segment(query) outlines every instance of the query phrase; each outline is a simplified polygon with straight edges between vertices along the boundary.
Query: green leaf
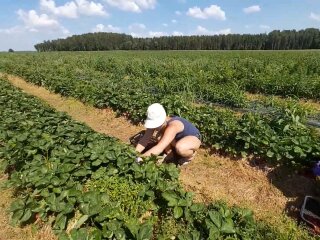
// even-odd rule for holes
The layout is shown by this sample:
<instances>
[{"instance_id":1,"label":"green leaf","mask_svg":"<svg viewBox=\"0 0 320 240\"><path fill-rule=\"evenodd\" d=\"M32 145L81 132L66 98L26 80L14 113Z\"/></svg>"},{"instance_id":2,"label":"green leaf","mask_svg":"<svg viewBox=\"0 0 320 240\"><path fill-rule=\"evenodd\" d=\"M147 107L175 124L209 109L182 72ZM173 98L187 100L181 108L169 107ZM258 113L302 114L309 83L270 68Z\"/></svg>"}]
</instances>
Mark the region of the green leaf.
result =
<instances>
[{"instance_id":1,"label":"green leaf","mask_svg":"<svg viewBox=\"0 0 320 240\"><path fill-rule=\"evenodd\" d=\"M151 224L147 223L145 224L143 224L139 230L139 232L137 236L137 240L148 240L152 238L153 228Z\"/></svg>"},{"instance_id":2,"label":"green leaf","mask_svg":"<svg viewBox=\"0 0 320 240\"><path fill-rule=\"evenodd\" d=\"M244 220L249 222L250 221L254 220L253 219L253 212L251 210L247 209L243 209L239 211L239 213Z\"/></svg>"},{"instance_id":3,"label":"green leaf","mask_svg":"<svg viewBox=\"0 0 320 240\"><path fill-rule=\"evenodd\" d=\"M87 215L83 215L77 222L74 227L74 228L78 229L76 228L79 228L88 220L89 216Z\"/></svg>"},{"instance_id":4,"label":"green leaf","mask_svg":"<svg viewBox=\"0 0 320 240\"><path fill-rule=\"evenodd\" d=\"M90 238L88 239L95 240L102 240L102 233L99 229L95 229L94 231L90 233Z\"/></svg>"},{"instance_id":5,"label":"green leaf","mask_svg":"<svg viewBox=\"0 0 320 240\"><path fill-rule=\"evenodd\" d=\"M181 206L188 206L189 204L189 202L185 199L179 199L178 202L178 204L176 205Z\"/></svg>"},{"instance_id":6,"label":"green leaf","mask_svg":"<svg viewBox=\"0 0 320 240\"><path fill-rule=\"evenodd\" d=\"M132 235L136 237L138 235L139 229L139 222L135 219L129 219L126 223L126 227L128 228Z\"/></svg>"},{"instance_id":7,"label":"green leaf","mask_svg":"<svg viewBox=\"0 0 320 240\"><path fill-rule=\"evenodd\" d=\"M168 201L168 206L176 206L178 203L178 199L177 195L173 192L164 192L163 194L162 192L162 197L166 200Z\"/></svg>"},{"instance_id":8,"label":"green leaf","mask_svg":"<svg viewBox=\"0 0 320 240\"><path fill-rule=\"evenodd\" d=\"M220 239L219 236L220 236L220 232L218 228L215 226L213 227L211 227L209 231L209 238L207 239Z\"/></svg>"},{"instance_id":9,"label":"green leaf","mask_svg":"<svg viewBox=\"0 0 320 240\"><path fill-rule=\"evenodd\" d=\"M203 210L204 209L204 205L199 203L194 203L190 208L191 211L194 212L198 212Z\"/></svg>"},{"instance_id":10,"label":"green leaf","mask_svg":"<svg viewBox=\"0 0 320 240\"><path fill-rule=\"evenodd\" d=\"M41 196L45 197L45 198L50 196L49 190L46 188L42 190L40 194L41 194Z\"/></svg>"},{"instance_id":11,"label":"green leaf","mask_svg":"<svg viewBox=\"0 0 320 240\"><path fill-rule=\"evenodd\" d=\"M67 219L66 215L62 214L58 214L55 221L53 228L53 229L60 230L64 230L66 226Z\"/></svg>"},{"instance_id":12,"label":"green leaf","mask_svg":"<svg viewBox=\"0 0 320 240\"><path fill-rule=\"evenodd\" d=\"M109 168L107 172L105 174L109 176L115 175L120 171L117 169L112 167L110 168Z\"/></svg>"},{"instance_id":13,"label":"green leaf","mask_svg":"<svg viewBox=\"0 0 320 240\"><path fill-rule=\"evenodd\" d=\"M181 207L177 206L175 206L174 209L174 216L176 219L180 218L183 214L183 209Z\"/></svg>"},{"instance_id":14,"label":"green leaf","mask_svg":"<svg viewBox=\"0 0 320 240\"><path fill-rule=\"evenodd\" d=\"M20 209L16 211L15 211L12 216L11 221L13 225L17 225L19 221L23 215L24 214L24 210Z\"/></svg>"},{"instance_id":15,"label":"green leaf","mask_svg":"<svg viewBox=\"0 0 320 240\"><path fill-rule=\"evenodd\" d=\"M79 209L83 214L88 215L89 215L90 211L90 207L89 203L82 203L79 205Z\"/></svg>"},{"instance_id":16,"label":"green leaf","mask_svg":"<svg viewBox=\"0 0 320 240\"><path fill-rule=\"evenodd\" d=\"M58 177L54 176L51 180L51 183L55 186L59 186L60 184L60 179Z\"/></svg>"},{"instance_id":17,"label":"green leaf","mask_svg":"<svg viewBox=\"0 0 320 240\"><path fill-rule=\"evenodd\" d=\"M273 152L269 150L267 153L267 155L270 159L271 158L274 156L274 152Z\"/></svg>"},{"instance_id":18,"label":"green leaf","mask_svg":"<svg viewBox=\"0 0 320 240\"><path fill-rule=\"evenodd\" d=\"M74 211L74 204L67 202L69 203L66 203L63 210L62 209L62 213L66 214L70 213Z\"/></svg>"},{"instance_id":19,"label":"green leaf","mask_svg":"<svg viewBox=\"0 0 320 240\"><path fill-rule=\"evenodd\" d=\"M302 154L303 152L303 151L299 146L295 146L294 148L294 152L297 153L298 153Z\"/></svg>"},{"instance_id":20,"label":"green leaf","mask_svg":"<svg viewBox=\"0 0 320 240\"><path fill-rule=\"evenodd\" d=\"M236 232L234 226L234 224L231 218L229 218L225 221L223 221L222 225L220 230L225 233L230 234L234 233Z\"/></svg>"},{"instance_id":21,"label":"green leaf","mask_svg":"<svg viewBox=\"0 0 320 240\"><path fill-rule=\"evenodd\" d=\"M210 211L209 214L211 220L215 225L217 227L220 229L222 224L222 220L221 215L219 212L215 211Z\"/></svg>"},{"instance_id":22,"label":"green leaf","mask_svg":"<svg viewBox=\"0 0 320 240\"><path fill-rule=\"evenodd\" d=\"M24 201L21 199L17 199L19 200L16 200L11 204L10 209L11 212L15 211L19 209L23 209L25 205Z\"/></svg>"},{"instance_id":23,"label":"green leaf","mask_svg":"<svg viewBox=\"0 0 320 240\"><path fill-rule=\"evenodd\" d=\"M71 236L72 240L86 240L90 239L88 237L88 233L86 229L82 228L80 229L72 229L70 233L71 233Z\"/></svg>"},{"instance_id":24,"label":"green leaf","mask_svg":"<svg viewBox=\"0 0 320 240\"><path fill-rule=\"evenodd\" d=\"M67 233L63 232L59 234L58 237L59 240L70 240L70 239Z\"/></svg>"},{"instance_id":25,"label":"green leaf","mask_svg":"<svg viewBox=\"0 0 320 240\"><path fill-rule=\"evenodd\" d=\"M28 208L26 209L25 209L24 213L21 219L20 218L20 222L22 222L22 223L27 221L31 218L32 214L31 210Z\"/></svg>"},{"instance_id":26,"label":"green leaf","mask_svg":"<svg viewBox=\"0 0 320 240\"><path fill-rule=\"evenodd\" d=\"M125 231L121 228L119 229L114 232L115 238L115 239L120 240L126 240L126 236Z\"/></svg>"},{"instance_id":27,"label":"green leaf","mask_svg":"<svg viewBox=\"0 0 320 240\"><path fill-rule=\"evenodd\" d=\"M73 175L79 177L83 177L87 175L88 174L87 170L86 170L82 168L73 173Z\"/></svg>"},{"instance_id":28,"label":"green leaf","mask_svg":"<svg viewBox=\"0 0 320 240\"><path fill-rule=\"evenodd\" d=\"M98 159L98 160L92 162L93 167L94 166L98 166L102 164L102 161Z\"/></svg>"},{"instance_id":29,"label":"green leaf","mask_svg":"<svg viewBox=\"0 0 320 240\"><path fill-rule=\"evenodd\" d=\"M82 195L81 191L78 190L74 188L70 189L68 191L68 197L80 197Z\"/></svg>"}]
</instances>

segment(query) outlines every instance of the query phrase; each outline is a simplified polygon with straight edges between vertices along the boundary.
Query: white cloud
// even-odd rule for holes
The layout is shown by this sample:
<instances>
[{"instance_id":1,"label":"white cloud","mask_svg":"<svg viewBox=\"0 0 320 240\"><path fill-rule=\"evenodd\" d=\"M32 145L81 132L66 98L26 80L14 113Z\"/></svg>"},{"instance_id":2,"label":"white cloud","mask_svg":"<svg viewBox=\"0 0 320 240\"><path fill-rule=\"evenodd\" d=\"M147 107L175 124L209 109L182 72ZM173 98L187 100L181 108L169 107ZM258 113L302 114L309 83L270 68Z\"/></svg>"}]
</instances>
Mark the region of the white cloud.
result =
<instances>
[{"instance_id":1,"label":"white cloud","mask_svg":"<svg viewBox=\"0 0 320 240\"><path fill-rule=\"evenodd\" d=\"M179 11L175 11L176 16L177 15L181 15L182 13Z\"/></svg>"},{"instance_id":2,"label":"white cloud","mask_svg":"<svg viewBox=\"0 0 320 240\"><path fill-rule=\"evenodd\" d=\"M243 9L244 13L248 14L258 12L262 11L261 10L261 9L259 5L254 5Z\"/></svg>"},{"instance_id":3,"label":"white cloud","mask_svg":"<svg viewBox=\"0 0 320 240\"><path fill-rule=\"evenodd\" d=\"M55 15L70 18L76 18L78 17L77 10L77 5L73 2L68 2L64 5L62 6L56 7L54 0L40 0L40 8L51 13Z\"/></svg>"},{"instance_id":4,"label":"white cloud","mask_svg":"<svg viewBox=\"0 0 320 240\"><path fill-rule=\"evenodd\" d=\"M311 11L309 18L310 16L310 19L318 21L320 21L320 14L316 14L312 12Z\"/></svg>"},{"instance_id":5,"label":"white cloud","mask_svg":"<svg viewBox=\"0 0 320 240\"><path fill-rule=\"evenodd\" d=\"M57 7L54 0L40 0L40 4L41 8L42 9L51 13L57 16L65 17L70 18L77 18L79 14L90 16L103 16L107 15L106 11L104 10L104 6L100 3L96 3L92 1L82 0L77 0L65 3L64 5L60 6Z\"/></svg>"},{"instance_id":6,"label":"white cloud","mask_svg":"<svg viewBox=\"0 0 320 240\"><path fill-rule=\"evenodd\" d=\"M115 32L119 32L122 30L118 27L116 27L110 24L109 24L106 26L102 24L98 24L95 26L96 27L92 29L92 32L112 32L117 33Z\"/></svg>"},{"instance_id":7,"label":"white cloud","mask_svg":"<svg viewBox=\"0 0 320 240\"><path fill-rule=\"evenodd\" d=\"M168 27L168 24L167 23L163 23L162 26L167 27Z\"/></svg>"},{"instance_id":8,"label":"white cloud","mask_svg":"<svg viewBox=\"0 0 320 240\"><path fill-rule=\"evenodd\" d=\"M146 9L154 9L157 2L156 0L104 0L110 5L116 7L124 11L139 12Z\"/></svg>"},{"instance_id":9,"label":"white cloud","mask_svg":"<svg viewBox=\"0 0 320 240\"><path fill-rule=\"evenodd\" d=\"M168 36L168 34L167 32L157 31L148 30L146 26L144 24L140 23L134 23L128 26L129 32L130 35L134 37L155 37Z\"/></svg>"},{"instance_id":10,"label":"white cloud","mask_svg":"<svg viewBox=\"0 0 320 240\"><path fill-rule=\"evenodd\" d=\"M64 34L64 35L68 35L70 33L65 27L61 26L59 22L45 14L39 14L39 16L35 10L31 10L27 12L24 11L20 9L17 12L19 19L23 21L24 25L24 29L28 30L30 32L60 32Z\"/></svg>"},{"instance_id":11,"label":"white cloud","mask_svg":"<svg viewBox=\"0 0 320 240\"><path fill-rule=\"evenodd\" d=\"M270 29L270 26L266 25L260 25L258 26L262 29Z\"/></svg>"},{"instance_id":12,"label":"white cloud","mask_svg":"<svg viewBox=\"0 0 320 240\"><path fill-rule=\"evenodd\" d=\"M84 15L93 16L102 16L106 15L106 13L102 4L100 3L96 3L92 1L82 0L76 0L76 1L78 8L79 13Z\"/></svg>"},{"instance_id":13,"label":"white cloud","mask_svg":"<svg viewBox=\"0 0 320 240\"><path fill-rule=\"evenodd\" d=\"M178 31L174 31L172 34L172 36L180 36L185 35L183 33Z\"/></svg>"},{"instance_id":14,"label":"white cloud","mask_svg":"<svg viewBox=\"0 0 320 240\"><path fill-rule=\"evenodd\" d=\"M231 29L230 28L224 29L217 31L211 31L207 29L206 28L201 26L197 26L197 28L195 32L195 34L200 35L226 35L231 33Z\"/></svg>"},{"instance_id":15,"label":"white cloud","mask_svg":"<svg viewBox=\"0 0 320 240\"><path fill-rule=\"evenodd\" d=\"M24 50L35 50L33 46L45 40L55 39L65 37L71 33L56 20L45 14L38 14L35 10L25 11L20 9L16 12L21 23L19 25L4 29L0 29L0 51L6 51L10 48L21 51Z\"/></svg>"},{"instance_id":16,"label":"white cloud","mask_svg":"<svg viewBox=\"0 0 320 240\"><path fill-rule=\"evenodd\" d=\"M177 23L177 20L176 19L172 19L171 22L173 23Z\"/></svg>"},{"instance_id":17,"label":"white cloud","mask_svg":"<svg viewBox=\"0 0 320 240\"><path fill-rule=\"evenodd\" d=\"M58 21L49 17L48 15L44 14L38 15L36 11L35 10L31 10L28 12L26 12L20 9L20 10L17 11L17 13L19 17L25 24L25 26L31 29L36 28L51 28L55 29L59 27L60 27L60 25Z\"/></svg>"},{"instance_id":18,"label":"white cloud","mask_svg":"<svg viewBox=\"0 0 320 240\"><path fill-rule=\"evenodd\" d=\"M204 19L213 18L219 20L226 20L225 12L218 6L216 5L212 5L202 10L198 7L189 8L187 15L196 18Z\"/></svg>"},{"instance_id":19,"label":"white cloud","mask_svg":"<svg viewBox=\"0 0 320 240\"><path fill-rule=\"evenodd\" d=\"M157 32L149 31L149 36L152 37L157 37L166 36L169 35L165 32Z\"/></svg>"}]
</instances>

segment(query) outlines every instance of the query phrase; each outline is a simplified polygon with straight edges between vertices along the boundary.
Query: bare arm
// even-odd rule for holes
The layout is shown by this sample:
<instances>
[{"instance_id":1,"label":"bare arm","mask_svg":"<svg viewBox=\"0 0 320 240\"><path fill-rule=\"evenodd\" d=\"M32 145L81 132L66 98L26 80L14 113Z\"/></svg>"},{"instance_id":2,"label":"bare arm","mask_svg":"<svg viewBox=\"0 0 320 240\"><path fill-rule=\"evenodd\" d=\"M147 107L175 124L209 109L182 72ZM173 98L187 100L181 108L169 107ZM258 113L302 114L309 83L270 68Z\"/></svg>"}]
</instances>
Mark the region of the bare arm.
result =
<instances>
[{"instance_id":1,"label":"bare arm","mask_svg":"<svg viewBox=\"0 0 320 240\"><path fill-rule=\"evenodd\" d=\"M183 124L179 122L172 122L166 129L161 139L158 144L143 154L143 156L158 155L164 151L170 144L174 139L177 133L181 132L183 129Z\"/></svg>"},{"instance_id":2,"label":"bare arm","mask_svg":"<svg viewBox=\"0 0 320 240\"><path fill-rule=\"evenodd\" d=\"M154 131L153 129L147 129L145 133L138 143L136 147L136 151L140 153L143 151L150 141Z\"/></svg>"}]
</instances>

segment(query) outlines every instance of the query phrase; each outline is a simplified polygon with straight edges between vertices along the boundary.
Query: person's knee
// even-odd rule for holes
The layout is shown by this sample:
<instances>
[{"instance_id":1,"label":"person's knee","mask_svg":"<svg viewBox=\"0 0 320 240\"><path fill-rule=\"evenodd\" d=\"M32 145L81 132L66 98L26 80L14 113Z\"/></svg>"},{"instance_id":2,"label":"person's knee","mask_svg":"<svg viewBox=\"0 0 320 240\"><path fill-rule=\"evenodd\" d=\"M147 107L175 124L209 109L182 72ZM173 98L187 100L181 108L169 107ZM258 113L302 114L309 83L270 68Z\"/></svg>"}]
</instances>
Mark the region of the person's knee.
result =
<instances>
[{"instance_id":1,"label":"person's knee","mask_svg":"<svg viewBox=\"0 0 320 240\"><path fill-rule=\"evenodd\" d=\"M183 143L180 143L178 142L175 147L175 149L178 155L185 157L186 157L193 154L193 150L191 149L190 148L187 144Z\"/></svg>"}]
</instances>

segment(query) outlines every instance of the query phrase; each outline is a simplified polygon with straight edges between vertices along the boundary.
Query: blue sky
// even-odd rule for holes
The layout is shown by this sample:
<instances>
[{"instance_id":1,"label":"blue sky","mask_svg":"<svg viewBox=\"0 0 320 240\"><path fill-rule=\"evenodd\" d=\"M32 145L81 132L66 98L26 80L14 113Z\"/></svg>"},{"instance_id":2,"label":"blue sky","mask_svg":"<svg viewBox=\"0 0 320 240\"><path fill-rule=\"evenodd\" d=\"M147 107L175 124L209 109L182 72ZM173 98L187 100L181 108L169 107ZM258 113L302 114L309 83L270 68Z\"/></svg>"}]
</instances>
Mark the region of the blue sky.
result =
<instances>
[{"instance_id":1,"label":"blue sky","mask_svg":"<svg viewBox=\"0 0 320 240\"><path fill-rule=\"evenodd\" d=\"M149 37L167 35L210 35L236 33L263 33L275 30L295 29L299 30L311 27L320 28L320 0L197 0L74 0L0 0L0 51L6 51L10 48L17 50L34 50L34 44L47 40L66 37L75 34L101 31L125 33L135 36Z\"/></svg>"}]
</instances>

